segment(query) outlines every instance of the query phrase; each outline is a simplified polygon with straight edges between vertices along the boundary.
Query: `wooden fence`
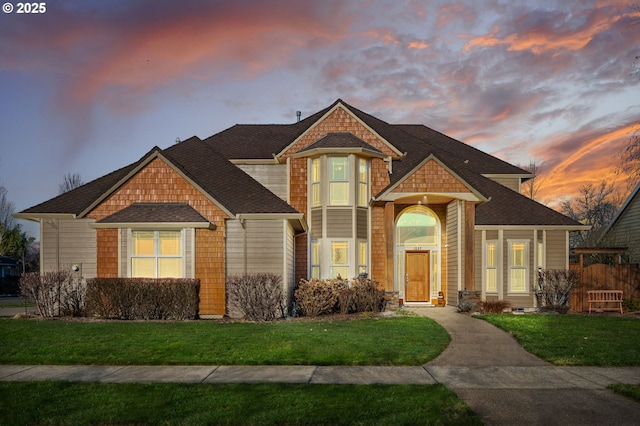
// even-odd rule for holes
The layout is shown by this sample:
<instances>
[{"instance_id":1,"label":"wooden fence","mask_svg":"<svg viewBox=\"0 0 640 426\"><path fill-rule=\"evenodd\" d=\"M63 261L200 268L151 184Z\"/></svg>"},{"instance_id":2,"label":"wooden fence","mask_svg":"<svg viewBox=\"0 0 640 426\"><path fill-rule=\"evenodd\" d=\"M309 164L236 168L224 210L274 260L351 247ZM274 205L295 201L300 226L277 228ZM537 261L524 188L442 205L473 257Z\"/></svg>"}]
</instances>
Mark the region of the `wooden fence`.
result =
<instances>
[{"instance_id":1,"label":"wooden fence","mask_svg":"<svg viewBox=\"0 0 640 426\"><path fill-rule=\"evenodd\" d=\"M595 290L603 289L614 290L623 290L623 299L633 299L640 300L640 269L637 264L617 264L614 266L598 263L586 266L579 264L570 264L570 269L580 272L580 281L578 285L572 289L569 302L570 310L574 312L581 312L588 311L588 290Z\"/></svg>"}]
</instances>

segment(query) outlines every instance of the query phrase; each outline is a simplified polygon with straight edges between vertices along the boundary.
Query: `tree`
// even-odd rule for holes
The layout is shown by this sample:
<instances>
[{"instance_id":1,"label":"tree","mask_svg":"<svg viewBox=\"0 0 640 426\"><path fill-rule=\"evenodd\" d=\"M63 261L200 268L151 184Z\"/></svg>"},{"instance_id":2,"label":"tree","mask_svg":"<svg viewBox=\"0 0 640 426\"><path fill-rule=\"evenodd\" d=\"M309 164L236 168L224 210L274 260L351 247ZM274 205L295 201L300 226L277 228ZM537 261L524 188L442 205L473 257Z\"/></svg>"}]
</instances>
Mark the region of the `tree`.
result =
<instances>
[{"instance_id":1,"label":"tree","mask_svg":"<svg viewBox=\"0 0 640 426\"><path fill-rule=\"evenodd\" d=\"M617 171L627 175L627 186L629 190L633 189L638 182L640 182L640 126L637 126L626 145L623 149L620 155Z\"/></svg>"},{"instance_id":2,"label":"tree","mask_svg":"<svg viewBox=\"0 0 640 426\"><path fill-rule=\"evenodd\" d=\"M522 183L522 193L531 199L535 201L538 192L542 184L543 180L538 176L542 171L542 166L540 162L535 160L530 160L529 164L524 166L519 167L529 172L536 176Z\"/></svg>"},{"instance_id":3,"label":"tree","mask_svg":"<svg viewBox=\"0 0 640 426\"><path fill-rule=\"evenodd\" d=\"M14 221L13 214L14 212L14 204L6 198L8 192L4 186L0 185L0 226L4 229L8 229L14 226Z\"/></svg>"},{"instance_id":4,"label":"tree","mask_svg":"<svg viewBox=\"0 0 640 426\"><path fill-rule=\"evenodd\" d=\"M591 247L596 246L599 239L606 226L609 224L615 215L620 204L619 200L613 198L614 190L613 185L603 180L599 185L588 183L580 187L580 195L563 201L561 205L562 212L580 223L591 226L590 231L579 231L571 234L570 247Z\"/></svg>"},{"instance_id":5,"label":"tree","mask_svg":"<svg viewBox=\"0 0 640 426\"><path fill-rule=\"evenodd\" d=\"M83 185L84 183L79 173L66 173L63 178L63 182L59 186L59 194L63 194L79 187Z\"/></svg>"}]
</instances>

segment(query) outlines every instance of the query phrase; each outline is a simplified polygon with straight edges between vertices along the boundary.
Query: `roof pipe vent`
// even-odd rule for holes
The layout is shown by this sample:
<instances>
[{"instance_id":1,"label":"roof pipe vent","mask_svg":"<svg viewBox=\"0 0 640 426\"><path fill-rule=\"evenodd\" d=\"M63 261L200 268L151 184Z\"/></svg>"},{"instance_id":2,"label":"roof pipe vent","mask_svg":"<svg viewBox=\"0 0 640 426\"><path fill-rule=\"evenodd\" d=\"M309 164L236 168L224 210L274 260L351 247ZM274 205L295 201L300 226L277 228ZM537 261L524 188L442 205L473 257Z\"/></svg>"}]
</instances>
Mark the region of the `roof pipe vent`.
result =
<instances>
[{"instance_id":1,"label":"roof pipe vent","mask_svg":"<svg viewBox=\"0 0 640 426\"><path fill-rule=\"evenodd\" d=\"M301 111L296 111L297 122L300 122L301 120Z\"/></svg>"}]
</instances>

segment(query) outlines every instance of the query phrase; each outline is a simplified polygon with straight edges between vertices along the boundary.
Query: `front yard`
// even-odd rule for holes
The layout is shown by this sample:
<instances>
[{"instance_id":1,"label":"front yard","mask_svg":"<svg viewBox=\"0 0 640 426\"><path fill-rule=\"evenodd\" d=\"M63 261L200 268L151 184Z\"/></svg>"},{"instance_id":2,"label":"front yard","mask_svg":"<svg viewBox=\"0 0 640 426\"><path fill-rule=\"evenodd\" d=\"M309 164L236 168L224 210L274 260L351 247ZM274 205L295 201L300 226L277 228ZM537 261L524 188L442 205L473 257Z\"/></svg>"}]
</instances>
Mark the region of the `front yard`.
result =
<instances>
[{"instance_id":1,"label":"front yard","mask_svg":"<svg viewBox=\"0 0 640 426\"><path fill-rule=\"evenodd\" d=\"M450 338L444 329L431 319L420 317L394 317L345 320L302 320L259 323L202 321L180 322L164 322L112 321L88 322L57 320L42 321L28 320L0 320L0 364L92 364L115 365L385 365L421 365L436 357L448 345Z\"/></svg>"},{"instance_id":2,"label":"front yard","mask_svg":"<svg viewBox=\"0 0 640 426\"><path fill-rule=\"evenodd\" d=\"M625 317L609 315L571 315L486 315L479 317L512 334L525 349L538 357L560 366L598 366L607 367L640 366L640 319L632 317Z\"/></svg>"}]
</instances>

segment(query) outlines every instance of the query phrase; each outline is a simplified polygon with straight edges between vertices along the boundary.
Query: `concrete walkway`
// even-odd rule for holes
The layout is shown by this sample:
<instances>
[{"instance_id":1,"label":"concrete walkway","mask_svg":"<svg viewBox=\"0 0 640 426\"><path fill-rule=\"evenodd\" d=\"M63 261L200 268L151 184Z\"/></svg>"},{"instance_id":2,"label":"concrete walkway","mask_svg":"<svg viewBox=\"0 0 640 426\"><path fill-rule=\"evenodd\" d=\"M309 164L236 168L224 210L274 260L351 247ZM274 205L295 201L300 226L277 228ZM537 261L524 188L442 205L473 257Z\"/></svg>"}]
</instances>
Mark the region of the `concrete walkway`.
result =
<instances>
[{"instance_id":1,"label":"concrete walkway","mask_svg":"<svg viewBox=\"0 0 640 426\"><path fill-rule=\"evenodd\" d=\"M451 335L451 344L438 358L423 366L404 367L296 366L20 366L0 365L0 381L66 380L71 381L116 383L139 382L220 383L253 383L276 382L326 384L427 384L442 383L452 390L489 425L640 425L640 405L606 389L607 385L615 383L640 383L640 368L557 367L543 361L526 352L511 336L486 322L456 312L455 307L411 309L417 313L432 318L441 324Z\"/></svg>"}]
</instances>

